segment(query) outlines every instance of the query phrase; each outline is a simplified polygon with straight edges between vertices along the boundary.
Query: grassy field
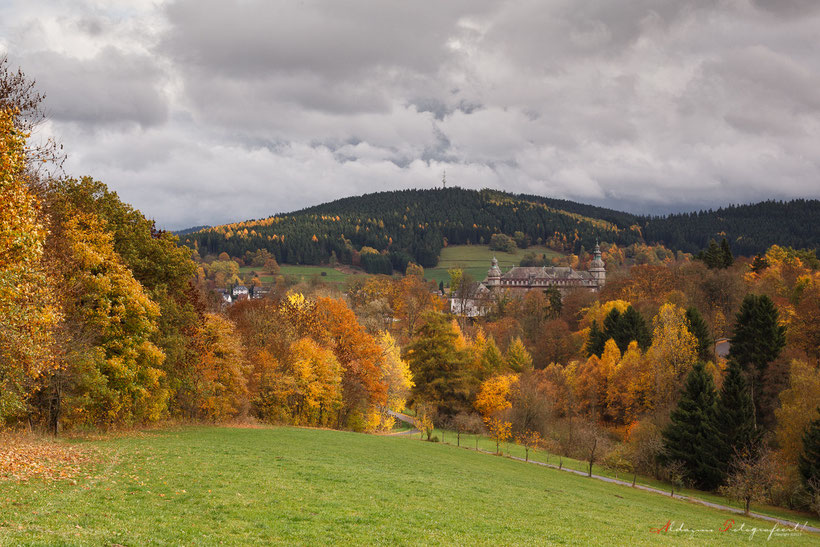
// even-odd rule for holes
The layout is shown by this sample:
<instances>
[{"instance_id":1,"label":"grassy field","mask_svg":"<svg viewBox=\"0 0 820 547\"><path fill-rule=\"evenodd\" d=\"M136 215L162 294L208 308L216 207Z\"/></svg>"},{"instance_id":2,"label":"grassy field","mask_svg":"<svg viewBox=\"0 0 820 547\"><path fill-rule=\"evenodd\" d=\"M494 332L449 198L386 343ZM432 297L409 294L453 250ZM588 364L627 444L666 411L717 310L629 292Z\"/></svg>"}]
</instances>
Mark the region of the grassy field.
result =
<instances>
[{"instance_id":1,"label":"grassy field","mask_svg":"<svg viewBox=\"0 0 820 547\"><path fill-rule=\"evenodd\" d=\"M804 522L811 526L820 528L820 519L812 515L783 508L753 503L750 508L753 512L785 520ZM539 450L535 451L530 450L529 459L534 461L557 465L561 464L563 468L586 472L588 471L588 462L566 457L562 457ZM675 493L719 504L742 509L743 506L741 502L714 494L698 490L676 488ZM477 449L489 452L495 452L496 448L495 441L489 437L463 434L460 440L460 446L472 449ZM632 482L633 474L617 473L614 470L595 463L593 467L593 474ZM650 477L638 475L636 484L655 488L666 491L670 491L670 484ZM501 443L500 449L503 454L521 458L525 458L525 448L513 442ZM449 444L456 444L458 440L456 433L448 430L435 429L433 434L443 442ZM413 437L420 438L419 434Z\"/></svg>"},{"instance_id":2,"label":"grassy field","mask_svg":"<svg viewBox=\"0 0 820 547\"><path fill-rule=\"evenodd\" d=\"M475 280L481 281L485 278L493 255L497 258L503 272L513 266L518 266L521 259L526 253L546 254L550 258L562 255L545 247L533 246L527 249L516 249L516 253L508 253L489 250L489 245L456 245L447 247L442 250L439 263L436 267L425 270L425 277L429 280L433 280L437 283L443 280L446 285L449 281L447 270L455 267L459 267L470 273Z\"/></svg>"},{"instance_id":3,"label":"grassy field","mask_svg":"<svg viewBox=\"0 0 820 547\"><path fill-rule=\"evenodd\" d=\"M764 542L772 525L662 496L442 444L420 442L406 436L371 436L345 432L288 428L252 429L204 427L161 431L81 444L101 454L96 467L72 481L13 483L0 481L0 544L90 544L95 545L192 544L517 544L674 545ZM788 545L817 544L817 537L775 534L770 541ZM728 519L735 519L734 531L674 532L675 528L719 530ZM663 526L672 520L669 531L658 535L650 531ZM761 529L752 537L751 528Z\"/></svg>"},{"instance_id":4,"label":"grassy field","mask_svg":"<svg viewBox=\"0 0 820 547\"><path fill-rule=\"evenodd\" d=\"M368 275L363 272L360 274L352 274L340 271L328 266L296 265L285 264L280 266L280 274L292 278L298 282L308 282L315 277L325 283L341 284L345 283L350 277L357 275ZM261 274L259 279L265 284L270 284L274 282L274 276L260 268L250 267L246 266L240 268L241 275L246 275L254 271Z\"/></svg>"}]
</instances>

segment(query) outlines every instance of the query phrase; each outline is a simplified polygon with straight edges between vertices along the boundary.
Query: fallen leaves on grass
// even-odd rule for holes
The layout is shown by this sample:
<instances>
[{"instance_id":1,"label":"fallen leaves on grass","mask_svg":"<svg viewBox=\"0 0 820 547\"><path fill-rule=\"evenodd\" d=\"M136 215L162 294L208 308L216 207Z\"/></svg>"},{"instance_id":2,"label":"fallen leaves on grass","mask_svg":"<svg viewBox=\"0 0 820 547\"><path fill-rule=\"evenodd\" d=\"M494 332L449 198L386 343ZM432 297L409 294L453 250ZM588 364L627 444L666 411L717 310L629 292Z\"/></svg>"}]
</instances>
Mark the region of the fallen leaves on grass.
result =
<instances>
[{"instance_id":1,"label":"fallen leaves on grass","mask_svg":"<svg viewBox=\"0 0 820 547\"><path fill-rule=\"evenodd\" d=\"M64 444L53 440L19 435L0 435L0 481L25 481L35 478L54 481L59 480L71 480L82 471L84 465L90 462L94 452L86 448Z\"/></svg>"}]
</instances>

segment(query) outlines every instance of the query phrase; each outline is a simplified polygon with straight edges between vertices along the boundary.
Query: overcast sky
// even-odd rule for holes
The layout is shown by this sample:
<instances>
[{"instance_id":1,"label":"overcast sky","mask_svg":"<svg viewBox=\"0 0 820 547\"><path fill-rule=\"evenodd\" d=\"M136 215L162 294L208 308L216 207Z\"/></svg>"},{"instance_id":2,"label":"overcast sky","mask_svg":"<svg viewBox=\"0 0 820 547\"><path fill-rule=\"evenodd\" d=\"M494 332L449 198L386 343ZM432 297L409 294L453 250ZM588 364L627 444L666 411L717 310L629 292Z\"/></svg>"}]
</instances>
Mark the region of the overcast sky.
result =
<instances>
[{"instance_id":1,"label":"overcast sky","mask_svg":"<svg viewBox=\"0 0 820 547\"><path fill-rule=\"evenodd\" d=\"M487 187L577 200L638 212L664 212L775 198L820 197L820 2L813 0L518 0L514 1L296 0L3 0L0 4L0 52L25 71L45 94L49 120L37 136L58 135L69 154L67 173L97 177L166 229L263 217L346 196L379 190L437 186L445 169L448 184L471 188Z\"/></svg>"}]
</instances>

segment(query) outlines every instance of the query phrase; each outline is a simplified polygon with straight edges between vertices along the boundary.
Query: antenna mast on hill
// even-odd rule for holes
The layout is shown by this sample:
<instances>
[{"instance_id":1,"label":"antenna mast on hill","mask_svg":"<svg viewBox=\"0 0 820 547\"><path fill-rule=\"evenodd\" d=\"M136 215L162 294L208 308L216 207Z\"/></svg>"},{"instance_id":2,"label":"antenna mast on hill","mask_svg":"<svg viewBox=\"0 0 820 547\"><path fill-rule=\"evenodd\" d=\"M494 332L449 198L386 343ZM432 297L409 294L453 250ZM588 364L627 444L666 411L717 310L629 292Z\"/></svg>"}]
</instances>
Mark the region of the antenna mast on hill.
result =
<instances>
[{"instance_id":1,"label":"antenna mast on hill","mask_svg":"<svg viewBox=\"0 0 820 547\"><path fill-rule=\"evenodd\" d=\"M443 188L446 188L446 168L443 172L442 181Z\"/></svg>"}]
</instances>

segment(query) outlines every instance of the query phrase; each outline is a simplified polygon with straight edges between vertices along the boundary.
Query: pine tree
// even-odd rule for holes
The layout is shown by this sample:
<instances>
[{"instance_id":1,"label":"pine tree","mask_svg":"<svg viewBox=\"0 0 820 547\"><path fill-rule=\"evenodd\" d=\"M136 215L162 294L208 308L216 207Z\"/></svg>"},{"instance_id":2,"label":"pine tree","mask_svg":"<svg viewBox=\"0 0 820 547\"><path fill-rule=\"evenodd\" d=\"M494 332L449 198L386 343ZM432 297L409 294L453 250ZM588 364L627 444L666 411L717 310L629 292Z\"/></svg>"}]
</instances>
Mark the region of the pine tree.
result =
<instances>
[{"instance_id":1,"label":"pine tree","mask_svg":"<svg viewBox=\"0 0 820 547\"><path fill-rule=\"evenodd\" d=\"M689 307L686 312L686 319L688 323L688 329L698 340L698 359L705 361L711 361L713 357L713 346L714 342L711 336L707 325L700 313L695 307Z\"/></svg>"},{"instance_id":2,"label":"pine tree","mask_svg":"<svg viewBox=\"0 0 820 547\"><path fill-rule=\"evenodd\" d=\"M677 407L670 414L671 422L664 430L663 435L665 451L661 459L664 464L679 461L683 463L687 480L697 487L706 490L713 490L719 485L723 477L716 447L720 445L719 435L715 428L716 397L715 386L711 375L705 371L703 363L699 362L693 368L687 378L685 386Z\"/></svg>"},{"instance_id":3,"label":"pine tree","mask_svg":"<svg viewBox=\"0 0 820 547\"><path fill-rule=\"evenodd\" d=\"M733 458L745 454L751 454L760 436L755 427L755 412L748 386L743 376L742 368L733 359L729 364L717 403L714 424L721 437L720 447L721 451L719 455L724 473L728 472L728 467Z\"/></svg>"},{"instance_id":4,"label":"pine tree","mask_svg":"<svg viewBox=\"0 0 820 547\"><path fill-rule=\"evenodd\" d=\"M763 424L770 413L762 406L763 378L768 365L778 357L785 345L785 327L780 325L778 309L767 295L747 294L736 317L735 333L730 342L730 357L738 362L751 376L752 399L756 409L756 426Z\"/></svg>"},{"instance_id":5,"label":"pine tree","mask_svg":"<svg viewBox=\"0 0 820 547\"><path fill-rule=\"evenodd\" d=\"M820 415L815 420L811 422L803 437L803 453L799 456L798 463L798 468L803 482L811 491L816 491L820 489ZM818 414L820 414L820 407L818 407Z\"/></svg>"}]
</instances>

